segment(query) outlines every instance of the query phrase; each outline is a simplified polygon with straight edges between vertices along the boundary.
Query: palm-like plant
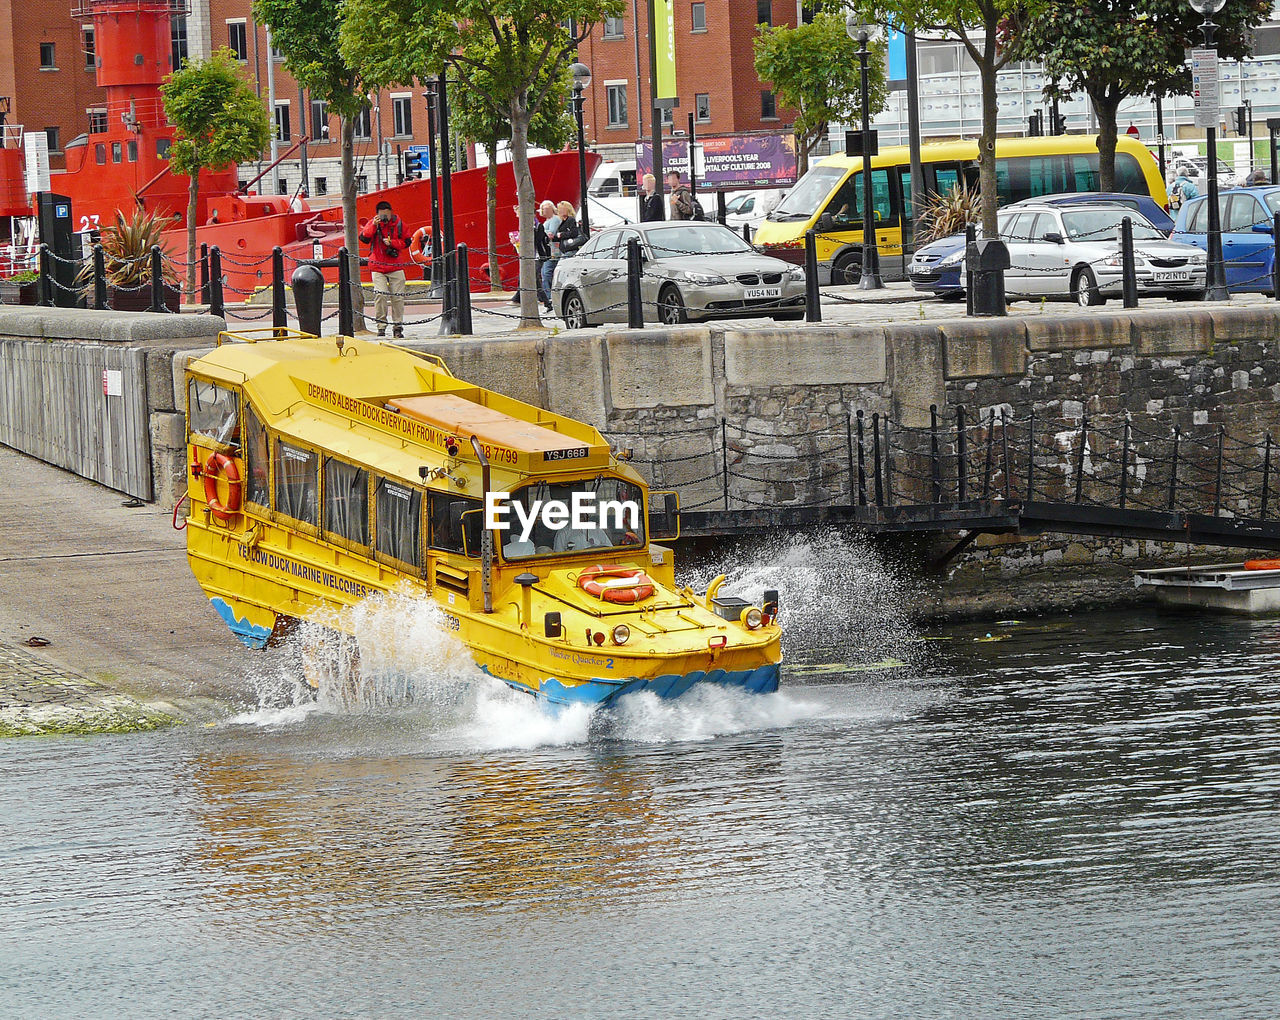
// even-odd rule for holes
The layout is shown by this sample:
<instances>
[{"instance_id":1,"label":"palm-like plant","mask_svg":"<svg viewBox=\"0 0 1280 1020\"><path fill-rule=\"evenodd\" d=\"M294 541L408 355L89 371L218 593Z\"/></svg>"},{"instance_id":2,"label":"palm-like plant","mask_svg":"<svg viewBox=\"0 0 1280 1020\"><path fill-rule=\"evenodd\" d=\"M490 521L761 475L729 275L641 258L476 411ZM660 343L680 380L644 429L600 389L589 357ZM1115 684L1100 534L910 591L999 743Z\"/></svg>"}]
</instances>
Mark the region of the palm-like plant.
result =
<instances>
[{"instance_id":1,"label":"palm-like plant","mask_svg":"<svg viewBox=\"0 0 1280 1020\"><path fill-rule=\"evenodd\" d=\"M961 183L941 194L930 194L918 222L917 239L922 242L928 242L963 232L969 223L975 223L981 218L981 194L977 188L970 189L965 183Z\"/></svg>"},{"instance_id":2,"label":"palm-like plant","mask_svg":"<svg viewBox=\"0 0 1280 1020\"><path fill-rule=\"evenodd\" d=\"M138 207L128 220L119 209L115 214L115 222L101 231L101 241L105 258L105 275L109 286L120 288L135 288L150 282L150 254L153 247L159 246L164 256L162 275L166 283L176 285L179 278L169 258L170 253L167 244L162 242L161 235L172 223L171 219ZM92 283L92 265L87 266L89 278Z\"/></svg>"}]
</instances>

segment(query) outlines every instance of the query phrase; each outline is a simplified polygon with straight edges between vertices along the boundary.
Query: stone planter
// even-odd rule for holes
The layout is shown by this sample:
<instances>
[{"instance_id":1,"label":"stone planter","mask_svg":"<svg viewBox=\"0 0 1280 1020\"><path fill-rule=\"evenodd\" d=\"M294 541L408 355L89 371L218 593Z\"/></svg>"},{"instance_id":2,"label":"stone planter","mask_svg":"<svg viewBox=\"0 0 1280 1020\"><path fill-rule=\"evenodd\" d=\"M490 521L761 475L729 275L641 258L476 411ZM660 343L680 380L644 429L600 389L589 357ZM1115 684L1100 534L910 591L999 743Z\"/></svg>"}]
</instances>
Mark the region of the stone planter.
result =
<instances>
[{"instance_id":1,"label":"stone planter","mask_svg":"<svg viewBox=\"0 0 1280 1020\"><path fill-rule=\"evenodd\" d=\"M151 305L151 290L149 286L137 290L116 288L108 286L108 304L112 310L141 312L150 310ZM180 304L180 292L178 288L166 284L163 289L164 305L170 312L178 313Z\"/></svg>"},{"instance_id":2,"label":"stone planter","mask_svg":"<svg viewBox=\"0 0 1280 1020\"><path fill-rule=\"evenodd\" d=\"M0 303L7 304L36 305L38 298L38 282L33 281L18 283L0 279Z\"/></svg>"}]
</instances>

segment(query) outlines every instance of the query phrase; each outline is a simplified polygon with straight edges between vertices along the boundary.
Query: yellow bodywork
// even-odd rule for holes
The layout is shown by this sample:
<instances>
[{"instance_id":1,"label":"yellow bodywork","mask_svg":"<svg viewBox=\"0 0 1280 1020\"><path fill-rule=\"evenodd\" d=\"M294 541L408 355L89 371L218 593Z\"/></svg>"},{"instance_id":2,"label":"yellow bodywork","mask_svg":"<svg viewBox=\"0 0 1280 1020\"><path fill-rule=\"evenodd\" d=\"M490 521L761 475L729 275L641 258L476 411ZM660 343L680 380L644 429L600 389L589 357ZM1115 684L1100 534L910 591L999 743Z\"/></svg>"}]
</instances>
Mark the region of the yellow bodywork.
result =
<instances>
[{"instance_id":1,"label":"yellow bodywork","mask_svg":"<svg viewBox=\"0 0 1280 1020\"><path fill-rule=\"evenodd\" d=\"M432 548L451 533L431 509L484 498L486 472L476 444L488 462L488 491L513 492L532 483L566 484L585 479L619 480L643 492L647 525L648 489L636 471L616 458L597 429L456 379L438 359L389 344L263 331L223 335L217 348L188 367L188 554L193 573L215 606L245 643L257 647L281 635L292 622L318 618L343 630L344 609L392 588L433 602L482 668L511 685L554 701L604 702L625 691L649 688L670 697L703 678L767 691L776 687L781 635L774 613L753 629L687 588L676 588L671 549L650 541L647 526L633 544L506 559L500 541L493 541L486 593L484 550ZM326 469L329 459L366 473L367 535L351 541L331 531ZM421 501L417 557L410 563L383 552L375 499L385 483ZM603 601L578 584L581 571L596 564L642 569L654 586L653 594L629 605ZM288 468L288 484L315 483L317 516L313 524L280 507L283 455L315 455L315 478ZM630 630L625 644L613 640L620 623ZM547 620L559 613L559 634Z\"/></svg>"}]
</instances>

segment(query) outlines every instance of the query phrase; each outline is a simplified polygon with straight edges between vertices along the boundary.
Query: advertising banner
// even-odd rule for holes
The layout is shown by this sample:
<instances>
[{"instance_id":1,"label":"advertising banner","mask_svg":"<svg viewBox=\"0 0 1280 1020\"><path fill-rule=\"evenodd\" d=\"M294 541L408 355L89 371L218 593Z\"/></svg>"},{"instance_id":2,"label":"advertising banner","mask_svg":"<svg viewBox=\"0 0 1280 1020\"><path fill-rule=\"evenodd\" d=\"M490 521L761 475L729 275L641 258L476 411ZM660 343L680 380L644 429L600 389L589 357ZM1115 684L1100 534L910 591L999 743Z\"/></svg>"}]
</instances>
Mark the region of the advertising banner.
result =
<instances>
[{"instance_id":1,"label":"advertising banner","mask_svg":"<svg viewBox=\"0 0 1280 1020\"><path fill-rule=\"evenodd\" d=\"M718 136L698 136L695 147L700 150L698 188L721 190L787 187L795 183L797 164L794 134L765 132ZM687 139L677 138L663 141L663 172L677 170L686 181L689 176L689 144ZM652 145L648 142L636 143L637 174L652 172Z\"/></svg>"},{"instance_id":2,"label":"advertising banner","mask_svg":"<svg viewBox=\"0 0 1280 1020\"><path fill-rule=\"evenodd\" d=\"M675 21L673 0L652 0L655 25L656 83L655 98L672 98L677 97L675 61Z\"/></svg>"}]
</instances>

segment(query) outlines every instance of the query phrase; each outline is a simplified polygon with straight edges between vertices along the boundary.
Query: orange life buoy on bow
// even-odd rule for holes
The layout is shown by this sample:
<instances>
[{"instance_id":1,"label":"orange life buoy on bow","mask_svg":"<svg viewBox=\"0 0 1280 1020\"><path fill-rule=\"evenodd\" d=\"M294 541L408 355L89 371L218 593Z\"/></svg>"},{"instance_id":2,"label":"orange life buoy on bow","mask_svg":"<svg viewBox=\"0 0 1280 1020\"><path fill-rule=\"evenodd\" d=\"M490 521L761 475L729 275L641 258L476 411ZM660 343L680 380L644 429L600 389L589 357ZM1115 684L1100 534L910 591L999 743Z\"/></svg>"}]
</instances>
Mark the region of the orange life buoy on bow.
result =
<instances>
[{"instance_id":1,"label":"orange life buoy on bow","mask_svg":"<svg viewBox=\"0 0 1280 1020\"><path fill-rule=\"evenodd\" d=\"M205 495L209 510L217 520L225 523L238 514L241 506L243 484L234 460L225 453L213 453L205 464L204 473L204 485ZM219 498L218 487L218 480L225 477L228 483L228 491L226 503L222 503Z\"/></svg>"},{"instance_id":2,"label":"orange life buoy on bow","mask_svg":"<svg viewBox=\"0 0 1280 1020\"><path fill-rule=\"evenodd\" d=\"M1280 559L1260 559L1245 561L1243 565L1244 569L1253 571L1268 570L1280 570Z\"/></svg>"},{"instance_id":3,"label":"orange life buoy on bow","mask_svg":"<svg viewBox=\"0 0 1280 1020\"><path fill-rule=\"evenodd\" d=\"M416 264L429 267L432 262L432 234L431 227L424 225L414 232L411 240L409 252L411 260Z\"/></svg>"},{"instance_id":4,"label":"orange life buoy on bow","mask_svg":"<svg viewBox=\"0 0 1280 1020\"><path fill-rule=\"evenodd\" d=\"M622 604L632 604L653 596L656 589L654 584L642 569L613 564L602 565L598 564L583 570L578 578L578 584L585 591L604 601Z\"/></svg>"}]
</instances>

